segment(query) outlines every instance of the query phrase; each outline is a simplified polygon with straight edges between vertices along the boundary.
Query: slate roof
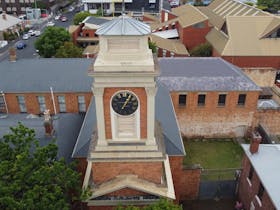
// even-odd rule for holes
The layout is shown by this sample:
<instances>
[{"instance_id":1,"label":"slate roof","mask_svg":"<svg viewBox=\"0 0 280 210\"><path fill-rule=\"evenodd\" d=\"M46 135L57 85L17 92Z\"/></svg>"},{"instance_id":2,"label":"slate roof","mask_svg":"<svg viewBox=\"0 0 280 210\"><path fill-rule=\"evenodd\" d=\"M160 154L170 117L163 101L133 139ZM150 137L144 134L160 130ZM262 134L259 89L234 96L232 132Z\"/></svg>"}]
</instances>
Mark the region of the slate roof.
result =
<instances>
[{"instance_id":1,"label":"slate roof","mask_svg":"<svg viewBox=\"0 0 280 210\"><path fill-rule=\"evenodd\" d=\"M163 84L171 91L261 91L261 89L250 79L243 73L241 69L227 62L220 58L160 58L159 61L161 73L158 79Z\"/></svg>"},{"instance_id":2,"label":"slate roof","mask_svg":"<svg viewBox=\"0 0 280 210\"><path fill-rule=\"evenodd\" d=\"M64 157L67 163L71 162L71 155L78 135L85 115L77 114L72 114L68 113L66 114L58 114L53 122L55 131L54 136L56 143L58 147L58 158ZM38 139L41 146L47 145L51 142L52 138L45 136L45 130L43 125L44 117L39 117L27 119L28 114L9 114L6 118L0 117L0 139L4 135L10 133L10 127L17 126L18 122L22 122L26 126L30 128L35 130L36 138Z\"/></svg>"},{"instance_id":3,"label":"slate roof","mask_svg":"<svg viewBox=\"0 0 280 210\"><path fill-rule=\"evenodd\" d=\"M258 152L252 155L249 150L249 145L247 144L243 144L242 147L254 168L265 189L274 205L276 209L280 209L280 184L279 180L280 174L280 145L278 145L260 144Z\"/></svg>"},{"instance_id":4,"label":"slate roof","mask_svg":"<svg viewBox=\"0 0 280 210\"><path fill-rule=\"evenodd\" d=\"M176 156L185 155L185 151L183 143L181 137L177 120L176 119L174 110L168 90L162 85L158 83L158 88L156 96L155 109L156 112L155 115L156 120L159 121L162 127L165 145L166 147L166 153L171 156ZM72 157L76 158L87 157L92 134L96 131L96 112L94 104L95 104L93 96L91 103L84 120L77 142L73 151Z\"/></svg>"},{"instance_id":5,"label":"slate roof","mask_svg":"<svg viewBox=\"0 0 280 210\"><path fill-rule=\"evenodd\" d=\"M121 15L121 16L101 25L99 29L96 32L96 34L101 35L146 35L150 34L151 31L150 26L133 18L131 18L125 15Z\"/></svg>"},{"instance_id":6,"label":"slate roof","mask_svg":"<svg viewBox=\"0 0 280 210\"><path fill-rule=\"evenodd\" d=\"M4 92L15 93L22 92L20 93L27 92L31 93L34 92L50 92L50 86L52 87L54 92L89 92L91 87L92 81L92 77L87 76L88 70L92 61L91 59L54 59L21 59L14 62L6 61L0 62L0 90Z\"/></svg>"}]
</instances>

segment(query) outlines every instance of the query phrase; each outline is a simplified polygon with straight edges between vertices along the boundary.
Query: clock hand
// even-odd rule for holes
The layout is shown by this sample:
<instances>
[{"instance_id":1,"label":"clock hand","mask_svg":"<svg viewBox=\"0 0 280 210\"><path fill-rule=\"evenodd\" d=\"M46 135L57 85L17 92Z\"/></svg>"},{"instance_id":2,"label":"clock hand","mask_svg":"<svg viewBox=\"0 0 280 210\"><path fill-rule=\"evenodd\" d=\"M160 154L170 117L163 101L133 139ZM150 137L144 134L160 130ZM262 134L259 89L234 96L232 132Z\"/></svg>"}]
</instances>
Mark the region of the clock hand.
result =
<instances>
[{"instance_id":1,"label":"clock hand","mask_svg":"<svg viewBox=\"0 0 280 210\"><path fill-rule=\"evenodd\" d=\"M121 106L121 110L122 108L123 110L129 101L131 97L131 95L129 95L129 96L126 100L122 107Z\"/></svg>"}]
</instances>

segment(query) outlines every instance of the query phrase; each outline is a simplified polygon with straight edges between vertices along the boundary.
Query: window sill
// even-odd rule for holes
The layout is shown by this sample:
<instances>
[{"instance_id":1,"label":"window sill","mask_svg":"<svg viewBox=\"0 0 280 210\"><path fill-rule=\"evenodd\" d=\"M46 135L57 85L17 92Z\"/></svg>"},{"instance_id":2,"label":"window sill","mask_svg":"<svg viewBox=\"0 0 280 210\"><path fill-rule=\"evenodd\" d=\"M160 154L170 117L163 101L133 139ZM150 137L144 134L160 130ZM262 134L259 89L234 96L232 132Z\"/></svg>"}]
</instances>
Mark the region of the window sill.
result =
<instances>
[{"instance_id":1,"label":"window sill","mask_svg":"<svg viewBox=\"0 0 280 210\"><path fill-rule=\"evenodd\" d=\"M255 199L256 199L259 206L262 207L262 203L260 199L257 195L255 195Z\"/></svg>"},{"instance_id":2,"label":"window sill","mask_svg":"<svg viewBox=\"0 0 280 210\"><path fill-rule=\"evenodd\" d=\"M247 176L247 181L250 187L252 187L252 184L249 178Z\"/></svg>"}]
</instances>

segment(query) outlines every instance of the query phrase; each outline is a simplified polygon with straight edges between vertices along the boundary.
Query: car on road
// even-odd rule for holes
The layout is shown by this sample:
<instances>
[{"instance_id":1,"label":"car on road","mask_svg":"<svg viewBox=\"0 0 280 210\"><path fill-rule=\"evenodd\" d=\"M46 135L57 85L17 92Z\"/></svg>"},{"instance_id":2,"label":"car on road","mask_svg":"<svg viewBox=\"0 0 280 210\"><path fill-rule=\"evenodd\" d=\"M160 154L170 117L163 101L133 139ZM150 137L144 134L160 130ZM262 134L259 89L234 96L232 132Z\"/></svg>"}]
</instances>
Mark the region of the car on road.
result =
<instances>
[{"instance_id":1,"label":"car on road","mask_svg":"<svg viewBox=\"0 0 280 210\"><path fill-rule=\"evenodd\" d=\"M22 38L24 40L30 39L29 38L29 34L24 34Z\"/></svg>"},{"instance_id":2,"label":"car on road","mask_svg":"<svg viewBox=\"0 0 280 210\"><path fill-rule=\"evenodd\" d=\"M30 36L34 36L35 35L35 31L31 29L28 31L28 35Z\"/></svg>"},{"instance_id":3,"label":"car on road","mask_svg":"<svg viewBox=\"0 0 280 210\"><path fill-rule=\"evenodd\" d=\"M41 34L42 33L38 30L37 30L35 31L34 32L36 37L40 36Z\"/></svg>"},{"instance_id":4,"label":"car on road","mask_svg":"<svg viewBox=\"0 0 280 210\"><path fill-rule=\"evenodd\" d=\"M57 20L59 20L61 16L62 15L56 15L54 19Z\"/></svg>"},{"instance_id":5,"label":"car on road","mask_svg":"<svg viewBox=\"0 0 280 210\"><path fill-rule=\"evenodd\" d=\"M2 40L1 42L0 40L0 48L4 48L7 44L8 46L8 42L6 40Z\"/></svg>"},{"instance_id":6,"label":"car on road","mask_svg":"<svg viewBox=\"0 0 280 210\"><path fill-rule=\"evenodd\" d=\"M69 12L71 12L75 10L76 9L72 6L71 5L68 9Z\"/></svg>"},{"instance_id":7,"label":"car on road","mask_svg":"<svg viewBox=\"0 0 280 210\"><path fill-rule=\"evenodd\" d=\"M66 16L61 16L60 19L62 22L66 22L68 20Z\"/></svg>"},{"instance_id":8,"label":"car on road","mask_svg":"<svg viewBox=\"0 0 280 210\"><path fill-rule=\"evenodd\" d=\"M26 47L26 43L20 41L20 43L19 41L16 45L16 48L20 50L20 49L24 49Z\"/></svg>"},{"instance_id":9,"label":"car on road","mask_svg":"<svg viewBox=\"0 0 280 210\"><path fill-rule=\"evenodd\" d=\"M47 26L54 26L56 24L54 22L50 21L47 23Z\"/></svg>"}]
</instances>

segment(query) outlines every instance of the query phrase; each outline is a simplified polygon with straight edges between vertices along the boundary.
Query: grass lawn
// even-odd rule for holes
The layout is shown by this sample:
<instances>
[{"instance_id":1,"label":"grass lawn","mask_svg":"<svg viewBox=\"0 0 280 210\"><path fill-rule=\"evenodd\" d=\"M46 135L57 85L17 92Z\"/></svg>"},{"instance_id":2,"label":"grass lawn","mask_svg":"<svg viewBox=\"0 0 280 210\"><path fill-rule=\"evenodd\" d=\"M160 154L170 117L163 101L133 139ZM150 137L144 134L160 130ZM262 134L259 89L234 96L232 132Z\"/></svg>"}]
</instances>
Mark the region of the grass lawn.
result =
<instances>
[{"instance_id":1,"label":"grass lawn","mask_svg":"<svg viewBox=\"0 0 280 210\"><path fill-rule=\"evenodd\" d=\"M203 169L218 169L233 168L237 168L241 167L241 162L243 154L243 151L239 144L232 141L219 141L211 139L204 141L198 141L188 140L184 139L184 143L186 152L186 155L184 161L184 166L190 166L194 164L200 164Z\"/></svg>"}]
</instances>

